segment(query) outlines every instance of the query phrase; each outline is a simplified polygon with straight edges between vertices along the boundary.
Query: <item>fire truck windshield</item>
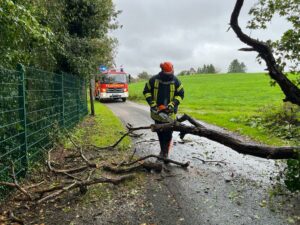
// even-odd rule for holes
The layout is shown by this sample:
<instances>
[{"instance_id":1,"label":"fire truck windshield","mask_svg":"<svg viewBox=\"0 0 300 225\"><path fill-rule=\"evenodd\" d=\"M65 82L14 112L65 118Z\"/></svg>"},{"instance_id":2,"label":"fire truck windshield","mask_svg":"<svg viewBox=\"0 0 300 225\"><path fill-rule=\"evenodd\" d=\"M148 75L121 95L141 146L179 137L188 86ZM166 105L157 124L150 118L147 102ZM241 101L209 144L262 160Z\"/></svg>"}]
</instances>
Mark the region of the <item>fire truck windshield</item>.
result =
<instances>
[{"instance_id":1,"label":"fire truck windshield","mask_svg":"<svg viewBox=\"0 0 300 225\"><path fill-rule=\"evenodd\" d=\"M101 83L111 84L114 83L127 83L126 75L124 74L104 74L106 75L101 75L100 80Z\"/></svg>"}]
</instances>

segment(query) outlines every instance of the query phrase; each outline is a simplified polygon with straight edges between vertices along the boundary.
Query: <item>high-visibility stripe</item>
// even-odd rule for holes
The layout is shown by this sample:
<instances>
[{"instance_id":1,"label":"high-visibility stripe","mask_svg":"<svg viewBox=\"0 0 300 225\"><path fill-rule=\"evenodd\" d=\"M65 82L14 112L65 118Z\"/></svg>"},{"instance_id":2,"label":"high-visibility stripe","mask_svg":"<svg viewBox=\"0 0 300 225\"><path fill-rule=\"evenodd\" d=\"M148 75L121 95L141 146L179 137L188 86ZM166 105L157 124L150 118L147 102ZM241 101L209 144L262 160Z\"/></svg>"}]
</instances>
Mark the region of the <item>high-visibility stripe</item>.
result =
<instances>
[{"instance_id":1,"label":"high-visibility stripe","mask_svg":"<svg viewBox=\"0 0 300 225\"><path fill-rule=\"evenodd\" d=\"M152 96L151 93L145 93L144 95L146 99L147 99L147 98Z\"/></svg>"},{"instance_id":2,"label":"high-visibility stripe","mask_svg":"<svg viewBox=\"0 0 300 225\"><path fill-rule=\"evenodd\" d=\"M182 84L177 88L177 92L179 92L183 89L183 85Z\"/></svg>"},{"instance_id":3,"label":"high-visibility stripe","mask_svg":"<svg viewBox=\"0 0 300 225\"><path fill-rule=\"evenodd\" d=\"M159 85L159 81L160 80L156 79L154 85L154 101L157 102L158 91Z\"/></svg>"},{"instance_id":4,"label":"high-visibility stripe","mask_svg":"<svg viewBox=\"0 0 300 225\"><path fill-rule=\"evenodd\" d=\"M147 85L149 91L150 89L151 91L151 86L149 80L146 85Z\"/></svg>"},{"instance_id":5,"label":"high-visibility stripe","mask_svg":"<svg viewBox=\"0 0 300 225\"><path fill-rule=\"evenodd\" d=\"M180 102L183 100L181 96L175 96L175 99L179 101Z\"/></svg>"},{"instance_id":6,"label":"high-visibility stripe","mask_svg":"<svg viewBox=\"0 0 300 225\"><path fill-rule=\"evenodd\" d=\"M151 102L150 107L152 107L156 106L156 102Z\"/></svg>"},{"instance_id":7,"label":"high-visibility stripe","mask_svg":"<svg viewBox=\"0 0 300 225\"><path fill-rule=\"evenodd\" d=\"M173 101L171 102L167 105L172 105L174 108L175 104Z\"/></svg>"},{"instance_id":8,"label":"high-visibility stripe","mask_svg":"<svg viewBox=\"0 0 300 225\"><path fill-rule=\"evenodd\" d=\"M170 85L170 102L173 100L175 92L175 85L176 84L172 83Z\"/></svg>"}]
</instances>

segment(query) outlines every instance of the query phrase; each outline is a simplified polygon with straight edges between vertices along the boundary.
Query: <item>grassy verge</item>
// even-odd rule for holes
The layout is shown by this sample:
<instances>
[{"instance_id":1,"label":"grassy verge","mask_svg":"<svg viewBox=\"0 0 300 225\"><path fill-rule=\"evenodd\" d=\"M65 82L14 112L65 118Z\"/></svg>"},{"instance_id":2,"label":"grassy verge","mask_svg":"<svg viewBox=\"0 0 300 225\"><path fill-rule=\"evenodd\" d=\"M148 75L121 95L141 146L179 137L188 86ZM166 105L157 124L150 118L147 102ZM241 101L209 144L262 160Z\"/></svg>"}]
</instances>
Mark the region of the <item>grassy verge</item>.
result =
<instances>
[{"instance_id":1,"label":"grassy verge","mask_svg":"<svg viewBox=\"0 0 300 225\"><path fill-rule=\"evenodd\" d=\"M86 118L84 122L75 129L73 134L76 138L81 144L86 143L92 144L97 146L102 147L108 146L114 144L122 135L122 134L126 132L124 127L120 120L112 113L110 109L108 109L105 105L95 101L95 117ZM116 147L120 150L125 150L130 149L131 145L131 140L127 137ZM68 148L72 144L68 142L66 144Z\"/></svg>"},{"instance_id":2,"label":"grassy verge","mask_svg":"<svg viewBox=\"0 0 300 225\"><path fill-rule=\"evenodd\" d=\"M257 74L231 74L199 75L183 76L179 77L183 84L185 89L185 98L180 108L180 113L186 113L200 120L223 127L241 134L246 135L253 139L267 144L280 145L289 144L284 140L279 138L258 128L247 125L244 121L250 117L259 115L262 111L266 111L271 106L281 107L284 96L278 86L272 87L269 85L270 80L267 75ZM145 102L142 93L145 83L143 82L130 84L130 99L139 102Z\"/></svg>"}]
</instances>

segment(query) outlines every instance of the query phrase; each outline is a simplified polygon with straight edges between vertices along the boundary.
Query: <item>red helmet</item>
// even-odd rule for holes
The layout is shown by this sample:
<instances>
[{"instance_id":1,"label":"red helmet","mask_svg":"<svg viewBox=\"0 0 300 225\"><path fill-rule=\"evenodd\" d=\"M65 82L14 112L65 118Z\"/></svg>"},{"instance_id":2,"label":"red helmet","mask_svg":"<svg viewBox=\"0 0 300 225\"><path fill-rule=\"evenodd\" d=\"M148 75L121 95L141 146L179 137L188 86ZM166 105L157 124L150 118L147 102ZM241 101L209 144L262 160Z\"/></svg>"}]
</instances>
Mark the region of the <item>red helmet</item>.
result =
<instances>
[{"instance_id":1,"label":"red helmet","mask_svg":"<svg viewBox=\"0 0 300 225\"><path fill-rule=\"evenodd\" d=\"M170 62L164 62L160 64L160 67L165 74L172 74L174 73L173 64Z\"/></svg>"}]
</instances>

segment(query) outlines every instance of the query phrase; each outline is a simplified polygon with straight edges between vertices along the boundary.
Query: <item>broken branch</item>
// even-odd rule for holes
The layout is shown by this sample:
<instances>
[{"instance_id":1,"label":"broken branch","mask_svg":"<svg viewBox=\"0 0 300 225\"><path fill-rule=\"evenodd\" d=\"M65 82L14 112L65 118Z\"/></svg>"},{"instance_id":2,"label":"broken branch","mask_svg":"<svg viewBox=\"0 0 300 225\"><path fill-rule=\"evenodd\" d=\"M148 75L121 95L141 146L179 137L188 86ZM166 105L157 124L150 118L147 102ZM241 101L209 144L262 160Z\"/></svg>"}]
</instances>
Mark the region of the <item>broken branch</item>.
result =
<instances>
[{"instance_id":1,"label":"broken branch","mask_svg":"<svg viewBox=\"0 0 300 225\"><path fill-rule=\"evenodd\" d=\"M149 171L153 170L157 172L161 172L162 170L162 164L155 163L151 162L143 162L138 165L133 166L131 167L125 168L121 168L117 166L118 167L112 167L108 165L103 166L103 169L110 172L118 174L128 173L137 171L141 169L145 169L145 170Z\"/></svg>"},{"instance_id":2,"label":"broken branch","mask_svg":"<svg viewBox=\"0 0 300 225\"><path fill-rule=\"evenodd\" d=\"M134 161L127 163L123 164L123 166L129 166L134 164L145 160L151 158L155 158L160 160L166 163L172 163L176 165L178 165L184 168L187 168L190 164L190 162L182 163L171 159L160 157L161 156L150 154L152 155L148 155L140 158Z\"/></svg>"},{"instance_id":3,"label":"broken branch","mask_svg":"<svg viewBox=\"0 0 300 225\"><path fill-rule=\"evenodd\" d=\"M38 200L37 203L38 204L42 203L49 200L57 197L67 191L71 191L73 189L77 188L88 187L88 186L100 183L111 183L115 185L117 185L126 180L130 180L134 179L134 176L132 175L126 175L116 178L106 178L102 177L98 178L94 178L93 180L88 180L79 182L75 181L74 183L70 184L67 186L63 186L63 185L56 187L52 188L51 192L52 191L58 189L59 190L46 196ZM46 191L50 192L49 189L47 190L40 191L40 193L45 193Z\"/></svg>"},{"instance_id":4,"label":"broken branch","mask_svg":"<svg viewBox=\"0 0 300 225\"><path fill-rule=\"evenodd\" d=\"M202 162L203 164L208 163L220 163L226 164L228 163L224 162L224 160L220 161L208 160L204 160L200 158L196 157L191 157L198 160Z\"/></svg>"},{"instance_id":5,"label":"broken branch","mask_svg":"<svg viewBox=\"0 0 300 225\"><path fill-rule=\"evenodd\" d=\"M23 188L20 186L16 177L14 166L14 164L11 160L11 173L13 174L11 174L13 181L13 183L7 182L0 182L0 185L5 186L6 186L18 189L18 190L26 196L28 200L32 200L32 198L30 194Z\"/></svg>"}]
</instances>

